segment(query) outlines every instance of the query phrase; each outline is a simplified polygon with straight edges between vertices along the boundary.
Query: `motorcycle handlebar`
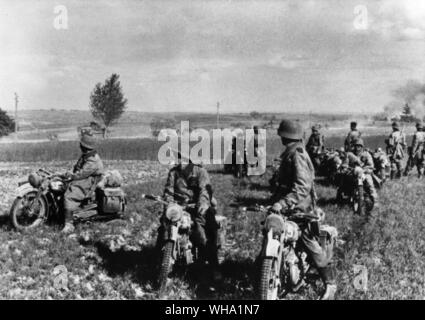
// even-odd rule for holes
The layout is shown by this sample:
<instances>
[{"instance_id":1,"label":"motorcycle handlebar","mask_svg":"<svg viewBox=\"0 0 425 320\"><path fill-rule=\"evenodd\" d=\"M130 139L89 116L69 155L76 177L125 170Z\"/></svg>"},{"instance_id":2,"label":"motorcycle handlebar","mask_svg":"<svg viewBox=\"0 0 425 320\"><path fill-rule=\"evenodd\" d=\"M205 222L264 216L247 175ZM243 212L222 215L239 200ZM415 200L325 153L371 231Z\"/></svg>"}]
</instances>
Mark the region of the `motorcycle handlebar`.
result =
<instances>
[{"instance_id":1,"label":"motorcycle handlebar","mask_svg":"<svg viewBox=\"0 0 425 320\"><path fill-rule=\"evenodd\" d=\"M146 194L142 194L141 198L143 199L147 199L155 201L160 203L163 204L167 205L172 203L173 202L168 202L165 200L160 196ZM181 206L184 208L182 209L195 208L196 206L196 204L195 203L191 203L189 204Z\"/></svg>"},{"instance_id":2,"label":"motorcycle handlebar","mask_svg":"<svg viewBox=\"0 0 425 320\"><path fill-rule=\"evenodd\" d=\"M316 221L314 220L320 221L321 217L318 216L314 214L308 213L303 213L299 212L295 213L290 210L282 214L284 216L291 220L301 220ZM254 211L258 212L269 213L270 210L272 206L257 206L253 207L242 207L242 211Z\"/></svg>"}]
</instances>

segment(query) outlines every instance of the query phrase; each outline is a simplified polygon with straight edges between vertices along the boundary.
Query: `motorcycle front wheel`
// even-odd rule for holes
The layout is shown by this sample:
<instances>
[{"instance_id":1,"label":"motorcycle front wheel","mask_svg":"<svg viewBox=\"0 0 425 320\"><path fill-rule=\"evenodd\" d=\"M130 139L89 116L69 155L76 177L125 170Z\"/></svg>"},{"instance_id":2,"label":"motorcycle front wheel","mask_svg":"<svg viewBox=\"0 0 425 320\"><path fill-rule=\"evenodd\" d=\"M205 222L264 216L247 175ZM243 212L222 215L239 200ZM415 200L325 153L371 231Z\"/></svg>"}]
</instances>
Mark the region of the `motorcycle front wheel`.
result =
<instances>
[{"instance_id":1,"label":"motorcycle front wheel","mask_svg":"<svg viewBox=\"0 0 425 320\"><path fill-rule=\"evenodd\" d=\"M353 200L353 209L355 214L362 215L364 214L364 190L363 186L358 186Z\"/></svg>"},{"instance_id":2,"label":"motorcycle front wheel","mask_svg":"<svg viewBox=\"0 0 425 320\"><path fill-rule=\"evenodd\" d=\"M48 206L44 197L37 197L37 191L31 191L21 197L17 197L14 201L10 211L10 216L13 226L16 230L23 231L34 229L47 219L48 213Z\"/></svg>"},{"instance_id":3,"label":"motorcycle front wheel","mask_svg":"<svg viewBox=\"0 0 425 320\"><path fill-rule=\"evenodd\" d=\"M276 263L274 258L266 258L262 260L261 266L259 287L258 291L260 300L277 300L278 296L279 289L279 285L276 277L276 273L275 269L276 267Z\"/></svg>"},{"instance_id":4,"label":"motorcycle front wheel","mask_svg":"<svg viewBox=\"0 0 425 320\"><path fill-rule=\"evenodd\" d=\"M160 268L158 277L158 281L159 295L162 296L165 291L168 278L172 268L172 256L174 244L172 241L167 241L164 245L162 249L162 254L160 262Z\"/></svg>"}]
</instances>

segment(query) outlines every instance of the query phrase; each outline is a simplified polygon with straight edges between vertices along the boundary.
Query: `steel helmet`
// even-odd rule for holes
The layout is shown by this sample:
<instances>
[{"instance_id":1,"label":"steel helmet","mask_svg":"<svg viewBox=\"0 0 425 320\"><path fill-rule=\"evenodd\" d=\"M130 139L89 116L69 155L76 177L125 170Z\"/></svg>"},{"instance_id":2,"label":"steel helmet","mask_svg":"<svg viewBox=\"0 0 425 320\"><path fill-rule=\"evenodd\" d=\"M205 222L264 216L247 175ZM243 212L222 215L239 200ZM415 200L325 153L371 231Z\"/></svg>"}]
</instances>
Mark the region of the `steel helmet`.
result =
<instances>
[{"instance_id":1,"label":"steel helmet","mask_svg":"<svg viewBox=\"0 0 425 320\"><path fill-rule=\"evenodd\" d=\"M278 135L284 138L294 140L301 140L303 137L303 132L302 127L298 121L286 120L282 120L279 126L278 131Z\"/></svg>"},{"instance_id":2,"label":"steel helmet","mask_svg":"<svg viewBox=\"0 0 425 320\"><path fill-rule=\"evenodd\" d=\"M364 143L363 139L359 138L355 138L353 142L354 147L355 146L359 145L363 147L364 147Z\"/></svg>"},{"instance_id":3,"label":"steel helmet","mask_svg":"<svg viewBox=\"0 0 425 320\"><path fill-rule=\"evenodd\" d=\"M96 144L96 139L93 134L94 133L89 132L85 131L87 132L82 133L80 139L80 144L84 147L91 150L95 148Z\"/></svg>"}]
</instances>

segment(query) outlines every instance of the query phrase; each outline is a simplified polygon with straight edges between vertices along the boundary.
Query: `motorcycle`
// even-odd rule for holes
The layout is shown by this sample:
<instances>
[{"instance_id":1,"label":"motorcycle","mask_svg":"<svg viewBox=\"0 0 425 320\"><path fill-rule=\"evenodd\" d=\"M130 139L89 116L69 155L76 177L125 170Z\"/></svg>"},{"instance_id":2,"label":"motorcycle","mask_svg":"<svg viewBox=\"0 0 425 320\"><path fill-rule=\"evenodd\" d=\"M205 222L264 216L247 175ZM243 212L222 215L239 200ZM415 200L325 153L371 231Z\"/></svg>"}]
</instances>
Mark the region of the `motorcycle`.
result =
<instances>
[{"instance_id":1,"label":"motorcycle","mask_svg":"<svg viewBox=\"0 0 425 320\"><path fill-rule=\"evenodd\" d=\"M166 287L168 278L175 264L178 264L186 266L196 261L199 257L197 248L192 244L191 237L193 222L191 215L188 210L195 208L195 204L191 203L183 206L176 203L169 203L158 196L143 194L141 198L152 200L167 206L164 217L165 221L165 231L164 242L161 249L160 266L157 283L160 295L162 295ZM220 215L215 215L215 220L217 224L218 235L217 238L217 249L221 250L225 242L226 218Z\"/></svg>"},{"instance_id":2,"label":"motorcycle","mask_svg":"<svg viewBox=\"0 0 425 320\"><path fill-rule=\"evenodd\" d=\"M289 216L273 213L269 214L270 207L259 206L256 210L268 214L264 223L262 248L259 256L260 270L257 292L260 300L276 300L285 296L289 293L296 293L307 284L312 268L312 264L307 254L301 246L298 246L298 241L301 236L301 230L298 224L310 224L313 229L318 233L320 239L320 243L323 248L331 241L336 241L337 236L337 232L336 228L325 225L319 225L319 222L323 221L325 216L324 211L317 209L311 213L293 213Z\"/></svg>"},{"instance_id":3,"label":"motorcycle","mask_svg":"<svg viewBox=\"0 0 425 320\"><path fill-rule=\"evenodd\" d=\"M337 202L342 203L347 199L351 206L355 214L362 215L366 212L368 212L372 209L373 201L368 194L366 194L364 187L365 174L363 172L359 173L358 170L363 170L359 167L354 168L342 168L337 175L336 179L337 183Z\"/></svg>"},{"instance_id":4,"label":"motorcycle","mask_svg":"<svg viewBox=\"0 0 425 320\"><path fill-rule=\"evenodd\" d=\"M33 229L45 222L56 221L60 221L63 204L63 196L71 180L62 174L54 174L44 169L40 169L36 172L30 174L27 180L21 180L16 191L16 197L12 205L10 212L10 217L14 228L20 231L24 231ZM78 222L100 220L105 220L115 218L120 218L124 212L126 203L125 195L122 189L118 187L112 188L105 187L100 189L95 185L96 189L92 190L84 201L80 209L74 212L73 217L74 221Z\"/></svg>"}]
</instances>

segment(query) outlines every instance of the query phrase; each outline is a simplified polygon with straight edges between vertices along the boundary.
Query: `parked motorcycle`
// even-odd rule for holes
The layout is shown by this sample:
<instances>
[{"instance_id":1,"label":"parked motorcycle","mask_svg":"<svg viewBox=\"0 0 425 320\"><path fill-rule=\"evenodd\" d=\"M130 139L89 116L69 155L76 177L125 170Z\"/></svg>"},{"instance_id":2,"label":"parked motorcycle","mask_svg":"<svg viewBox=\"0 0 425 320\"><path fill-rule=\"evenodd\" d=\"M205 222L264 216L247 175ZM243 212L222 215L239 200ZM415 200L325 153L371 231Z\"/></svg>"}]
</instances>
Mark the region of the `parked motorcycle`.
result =
<instances>
[{"instance_id":1,"label":"parked motorcycle","mask_svg":"<svg viewBox=\"0 0 425 320\"><path fill-rule=\"evenodd\" d=\"M263 234L264 235L262 247L259 257L260 267L260 271L257 291L260 300L276 300L281 298L291 292L296 292L301 288L306 285L312 266L310 259L302 246L297 245L301 235L300 224L311 224L311 226L317 233L320 239L320 243L323 248L328 245L337 238L337 232L336 228L325 225L318 224L324 220L325 215L322 210L317 209L311 213L293 213L288 216L274 213L269 214L270 207L265 207L259 206L257 210L268 214L264 223Z\"/></svg>"},{"instance_id":2,"label":"parked motorcycle","mask_svg":"<svg viewBox=\"0 0 425 320\"><path fill-rule=\"evenodd\" d=\"M142 194L142 198L153 200L167 206L164 218L166 223L165 234L165 240L161 249L160 266L158 277L158 286L160 295L164 292L168 278L175 264L188 265L192 263L198 259L198 249L192 244L191 237L193 222L191 215L188 210L196 208L194 203L183 206L176 203L169 203L158 196ZM217 242L218 251L222 249L225 242L226 222L226 217L219 215L215 215L215 220L217 224L218 233Z\"/></svg>"},{"instance_id":3,"label":"parked motorcycle","mask_svg":"<svg viewBox=\"0 0 425 320\"><path fill-rule=\"evenodd\" d=\"M71 180L62 174L54 174L44 169L40 169L36 172L30 174L27 180L23 180L18 183L18 187L16 191L16 197L12 205L10 212L10 216L13 226L18 230L23 231L33 229L45 222L59 220L61 216L63 205L63 196ZM124 193L122 189L118 187L109 187L100 188L95 187L84 202L80 210L75 211L73 216L75 221L99 220L115 218L121 217L125 209L126 202Z\"/></svg>"},{"instance_id":4,"label":"parked motorcycle","mask_svg":"<svg viewBox=\"0 0 425 320\"><path fill-rule=\"evenodd\" d=\"M349 202L352 207L355 214L362 215L366 212L368 212L372 209L373 201L370 197L370 195L365 192L364 187L365 174L363 172L360 174L354 171L358 170L358 168L343 168L337 175L336 182L337 180L337 202L342 203L348 199Z\"/></svg>"}]
</instances>

